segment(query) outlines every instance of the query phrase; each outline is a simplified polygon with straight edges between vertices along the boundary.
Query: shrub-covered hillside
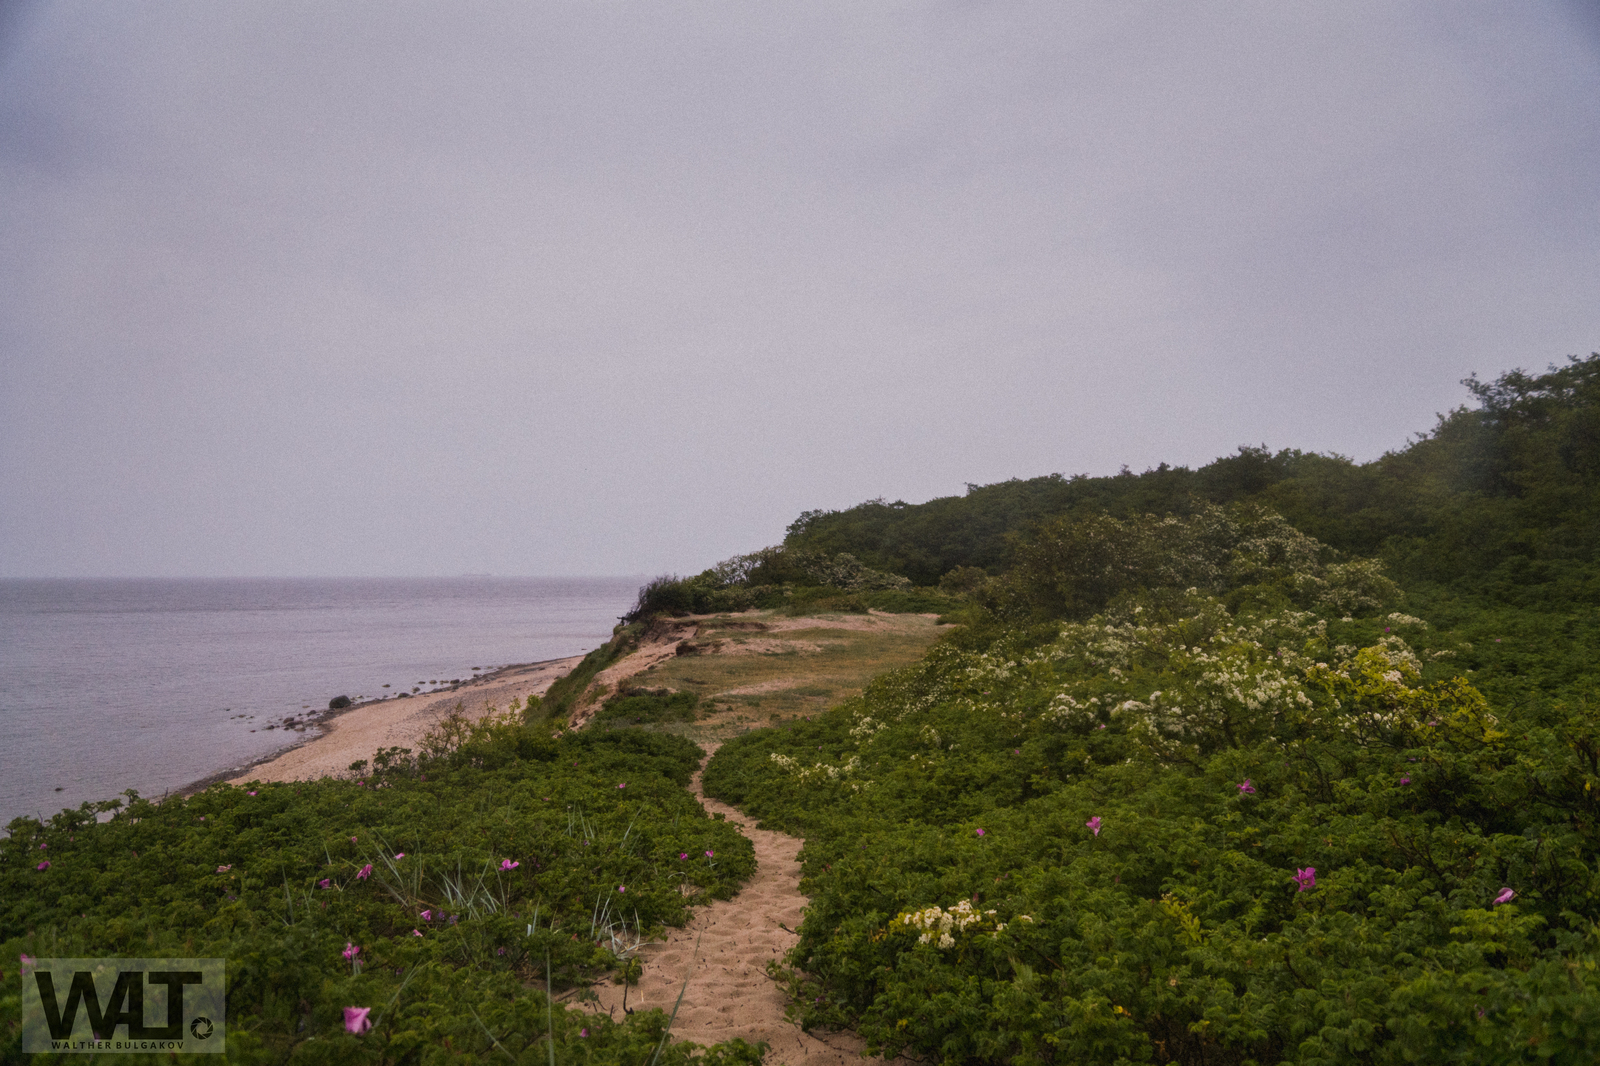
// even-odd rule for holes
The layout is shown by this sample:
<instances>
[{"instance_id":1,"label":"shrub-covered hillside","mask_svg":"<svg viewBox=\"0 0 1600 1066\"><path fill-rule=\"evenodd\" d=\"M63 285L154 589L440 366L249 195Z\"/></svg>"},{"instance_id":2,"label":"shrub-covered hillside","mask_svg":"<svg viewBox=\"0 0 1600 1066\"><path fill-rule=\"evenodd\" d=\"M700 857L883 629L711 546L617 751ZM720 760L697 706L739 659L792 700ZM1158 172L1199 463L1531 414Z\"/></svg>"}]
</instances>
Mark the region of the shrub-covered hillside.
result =
<instances>
[{"instance_id":1,"label":"shrub-covered hillside","mask_svg":"<svg viewBox=\"0 0 1600 1066\"><path fill-rule=\"evenodd\" d=\"M1600 550L1600 354L1534 375L1514 371L1491 383L1466 381L1477 405L1455 409L1406 447L1366 464L1314 453L1246 447L1197 470L1169 467L1102 478L1050 476L968 488L967 494L913 505L872 501L841 512L809 511L791 525L784 545L792 551L850 554L864 564L931 586L956 567L979 567L996 574L1011 563L1010 538L1049 518L1187 513L1203 505L1254 501L1280 513L1296 528L1344 553L1382 557L1400 581L1467 581L1519 600L1600 592L1593 570Z\"/></svg>"},{"instance_id":2,"label":"shrub-covered hillside","mask_svg":"<svg viewBox=\"0 0 1600 1066\"><path fill-rule=\"evenodd\" d=\"M806 1024L855 1026L880 1050L954 1063L1594 1062L1600 1055L1600 649L1595 550L1600 517L1595 421L1599 359L1538 376L1507 375L1405 450L1363 467L1324 457L1248 450L1199 471L1010 483L916 508L873 504L796 523L788 550L841 551L964 597L960 627L925 657L820 718L731 740L708 764L706 790L806 839L804 888L814 897L787 971Z\"/></svg>"}]
</instances>

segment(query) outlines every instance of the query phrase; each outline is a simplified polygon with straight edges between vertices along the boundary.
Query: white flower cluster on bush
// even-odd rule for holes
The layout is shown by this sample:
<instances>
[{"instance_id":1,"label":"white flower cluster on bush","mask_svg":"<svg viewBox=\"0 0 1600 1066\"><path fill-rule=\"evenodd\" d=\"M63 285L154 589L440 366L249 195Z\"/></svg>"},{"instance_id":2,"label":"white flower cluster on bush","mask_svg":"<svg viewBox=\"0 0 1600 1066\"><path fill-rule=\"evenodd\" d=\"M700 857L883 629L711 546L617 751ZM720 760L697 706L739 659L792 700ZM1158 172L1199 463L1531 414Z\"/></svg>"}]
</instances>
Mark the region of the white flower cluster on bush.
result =
<instances>
[{"instance_id":1,"label":"white flower cluster on bush","mask_svg":"<svg viewBox=\"0 0 1600 1066\"><path fill-rule=\"evenodd\" d=\"M855 721L849 732L859 752L890 734L936 753L954 748L946 728L951 710L958 718L997 717L1024 729L1090 730L1112 726L1130 733L1161 761L1192 756L1197 751L1292 736L1297 729L1331 727L1359 738L1401 727L1411 728L1434 718L1421 678L1421 660L1402 637L1390 632L1368 649L1329 643L1326 621L1307 611L1288 609L1261 617L1233 616L1218 599L1190 589L1182 611L1159 622L1140 605L1078 623L1062 623L1056 640L1024 650L1001 645L979 652L937 645L921 665L881 678L850 706ZM843 768L822 765L789 771L801 779L839 776ZM1385 619L1393 626L1422 627L1422 621L1396 613ZM903 753L902 757L923 765L922 757ZM938 724L922 715L938 711Z\"/></svg>"},{"instance_id":2,"label":"white flower cluster on bush","mask_svg":"<svg viewBox=\"0 0 1600 1066\"><path fill-rule=\"evenodd\" d=\"M924 944L933 943L943 951L956 946L955 933L965 933L975 927L987 926L995 933L1003 931L1006 925L995 918L997 912L992 909L980 912L968 901L962 900L947 910L936 905L915 911L904 912L895 919L895 924L905 928L920 930L918 942ZM1020 920L1033 920L1023 915Z\"/></svg>"},{"instance_id":3,"label":"white flower cluster on bush","mask_svg":"<svg viewBox=\"0 0 1600 1066\"><path fill-rule=\"evenodd\" d=\"M813 780L825 779L835 781L851 776L859 770L860 761L858 756L852 756L840 765L818 762L809 767L802 766L798 761L789 756L773 751L769 757L771 761L787 772L795 776L798 782L803 784Z\"/></svg>"}]
</instances>

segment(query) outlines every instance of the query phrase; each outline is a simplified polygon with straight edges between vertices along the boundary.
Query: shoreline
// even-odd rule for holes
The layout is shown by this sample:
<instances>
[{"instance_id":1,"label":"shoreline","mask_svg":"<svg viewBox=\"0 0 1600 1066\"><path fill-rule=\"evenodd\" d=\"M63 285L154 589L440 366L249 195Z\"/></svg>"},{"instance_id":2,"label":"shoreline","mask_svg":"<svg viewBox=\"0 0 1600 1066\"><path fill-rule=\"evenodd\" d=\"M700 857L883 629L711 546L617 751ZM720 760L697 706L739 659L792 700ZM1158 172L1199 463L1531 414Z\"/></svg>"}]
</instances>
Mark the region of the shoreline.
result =
<instances>
[{"instance_id":1,"label":"shoreline","mask_svg":"<svg viewBox=\"0 0 1600 1066\"><path fill-rule=\"evenodd\" d=\"M260 757L242 767L224 769L168 792L167 796L187 796L217 784L312 779L346 773L352 761L368 759L382 747L415 747L425 733L459 703L470 717L480 717L490 706L503 711L513 699L524 700L530 695L543 695L554 682L583 660L581 655L504 666L452 687L407 697L399 695L355 703L344 709L321 711L311 724L315 732L275 752Z\"/></svg>"}]
</instances>

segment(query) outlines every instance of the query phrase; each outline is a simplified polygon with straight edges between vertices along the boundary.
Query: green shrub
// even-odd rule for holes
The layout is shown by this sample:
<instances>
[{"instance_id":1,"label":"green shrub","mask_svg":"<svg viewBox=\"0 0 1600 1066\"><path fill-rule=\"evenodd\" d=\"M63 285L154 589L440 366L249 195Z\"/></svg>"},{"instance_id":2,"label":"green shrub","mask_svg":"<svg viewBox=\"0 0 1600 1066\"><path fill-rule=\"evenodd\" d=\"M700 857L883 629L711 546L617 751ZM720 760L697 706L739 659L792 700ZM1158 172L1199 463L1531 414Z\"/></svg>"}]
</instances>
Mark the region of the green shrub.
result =
<instances>
[{"instance_id":1,"label":"green shrub","mask_svg":"<svg viewBox=\"0 0 1600 1066\"><path fill-rule=\"evenodd\" d=\"M770 824L805 836L803 885L812 898L786 973L804 1024L856 1026L875 1051L971 1062L1591 1062L1600 1013L1600 799L1600 733L1585 702L1545 698L1492 707L1464 674L1466 655L1494 689L1513 677L1470 640L1399 613L1346 621L1288 607L1258 608L1277 581L1228 605L1221 598L1166 588L1125 593L1111 612L1078 623L1012 626L992 620L942 641L921 664L876 680L862 696L812 721L750 733L727 742L706 767L705 789Z\"/></svg>"},{"instance_id":2,"label":"green shrub","mask_svg":"<svg viewBox=\"0 0 1600 1066\"><path fill-rule=\"evenodd\" d=\"M607 700L593 718L590 728L612 728L629 725L653 725L674 722L691 722L696 720L700 696L690 691L673 692L663 689L628 688Z\"/></svg>"},{"instance_id":3,"label":"green shrub","mask_svg":"<svg viewBox=\"0 0 1600 1066\"><path fill-rule=\"evenodd\" d=\"M220 787L158 804L135 796L62 812L47 822L15 819L0 846L0 954L40 956L203 956L229 959L229 1061L255 1063L432 1061L446 1052L463 1061L490 1061L503 1053L546 1062L549 1010L559 1061L649 1062L667 1023L661 1012L638 1012L619 1022L545 1002L546 982L558 991L598 979L651 934L685 921L691 904L731 896L754 869L753 849L735 828L711 819L684 789L702 754L687 739L638 731L560 736L501 716L477 724L453 718L416 753L388 748L367 777ZM0 1061L19 1060L20 978L14 962L0 971ZM358 1037L343 1031L342 1009L351 1005L372 1007L376 1028ZM749 1046L725 1046L707 1056L711 1061L756 1062ZM661 1060L684 1064L693 1048L673 1046ZM361 947L354 966L342 956L349 944Z\"/></svg>"},{"instance_id":4,"label":"green shrub","mask_svg":"<svg viewBox=\"0 0 1600 1066\"><path fill-rule=\"evenodd\" d=\"M635 605L623 621L631 624L658 616L678 617L780 607L798 609L799 604L837 598L844 606L826 609L865 611L865 607L853 607L852 594L902 593L910 589L909 579L869 568L847 552L835 555L770 548L749 555L737 556L690 578L664 574L641 587Z\"/></svg>"}]
</instances>

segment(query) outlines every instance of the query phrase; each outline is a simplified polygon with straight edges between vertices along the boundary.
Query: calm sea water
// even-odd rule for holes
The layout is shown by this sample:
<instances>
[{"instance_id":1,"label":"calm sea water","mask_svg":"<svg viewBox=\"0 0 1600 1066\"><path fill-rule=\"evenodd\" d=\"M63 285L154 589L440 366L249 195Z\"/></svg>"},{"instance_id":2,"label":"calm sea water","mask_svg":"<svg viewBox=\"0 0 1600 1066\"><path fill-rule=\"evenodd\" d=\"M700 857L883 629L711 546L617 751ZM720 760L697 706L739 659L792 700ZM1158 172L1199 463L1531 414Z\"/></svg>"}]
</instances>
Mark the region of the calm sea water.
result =
<instances>
[{"instance_id":1,"label":"calm sea water","mask_svg":"<svg viewBox=\"0 0 1600 1066\"><path fill-rule=\"evenodd\" d=\"M0 580L0 826L21 815L40 816L133 788L150 797L286 747L283 732L250 731L303 707L324 708L334 696L373 697L429 680L472 676L472 671L584 653L605 640L642 583L638 578L576 579L457 578L453 579Z\"/></svg>"}]
</instances>

